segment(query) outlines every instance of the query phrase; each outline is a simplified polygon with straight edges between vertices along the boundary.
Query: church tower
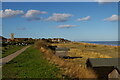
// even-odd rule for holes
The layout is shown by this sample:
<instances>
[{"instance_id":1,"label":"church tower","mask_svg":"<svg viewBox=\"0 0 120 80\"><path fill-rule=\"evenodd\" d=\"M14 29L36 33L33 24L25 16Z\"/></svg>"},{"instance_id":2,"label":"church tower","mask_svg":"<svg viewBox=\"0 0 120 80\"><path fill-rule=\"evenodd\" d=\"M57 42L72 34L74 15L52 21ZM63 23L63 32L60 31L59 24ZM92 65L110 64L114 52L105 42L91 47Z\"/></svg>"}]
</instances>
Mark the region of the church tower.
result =
<instances>
[{"instance_id":1,"label":"church tower","mask_svg":"<svg viewBox=\"0 0 120 80\"><path fill-rule=\"evenodd\" d=\"M11 35L11 40L14 40L14 33L11 33L10 37Z\"/></svg>"}]
</instances>

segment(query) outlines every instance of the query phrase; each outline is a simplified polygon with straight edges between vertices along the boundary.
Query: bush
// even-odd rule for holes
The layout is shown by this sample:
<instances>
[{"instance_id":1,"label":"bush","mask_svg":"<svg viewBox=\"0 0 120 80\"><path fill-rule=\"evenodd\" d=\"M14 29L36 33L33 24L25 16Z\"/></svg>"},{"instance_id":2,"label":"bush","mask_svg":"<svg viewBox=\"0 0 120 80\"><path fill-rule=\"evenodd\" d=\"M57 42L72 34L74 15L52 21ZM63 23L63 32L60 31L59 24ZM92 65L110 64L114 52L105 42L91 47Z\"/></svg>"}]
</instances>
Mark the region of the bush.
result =
<instances>
[{"instance_id":1,"label":"bush","mask_svg":"<svg viewBox=\"0 0 120 80\"><path fill-rule=\"evenodd\" d=\"M40 40L38 41L36 41L35 44L35 48L39 49L44 48L48 48L48 44L49 45L46 41Z\"/></svg>"},{"instance_id":2,"label":"bush","mask_svg":"<svg viewBox=\"0 0 120 80\"><path fill-rule=\"evenodd\" d=\"M2 45L4 47L8 45L7 43L3 42ZM0 43L0 45L1 45L1 44Z\"/></svg>"}]
</instances>

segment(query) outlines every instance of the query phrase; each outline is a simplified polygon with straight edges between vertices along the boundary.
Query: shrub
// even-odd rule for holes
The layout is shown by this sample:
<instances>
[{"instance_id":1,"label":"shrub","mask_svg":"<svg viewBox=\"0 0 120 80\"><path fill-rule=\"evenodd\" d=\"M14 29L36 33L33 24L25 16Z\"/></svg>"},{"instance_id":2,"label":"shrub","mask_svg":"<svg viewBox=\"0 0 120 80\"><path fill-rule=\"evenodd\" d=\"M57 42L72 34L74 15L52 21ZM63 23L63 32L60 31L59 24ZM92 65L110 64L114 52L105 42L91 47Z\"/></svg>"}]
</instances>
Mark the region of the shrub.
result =
<instances>
[{"instance_id":1,"label":"shrub","mask_svg":"<svg viewBox=\"0 0 120 80\"><path fill-rule=\"evenodd\" d=\"M35 48L39 49L44 48L48 48L48 44L49 45L46 41L40 40L38 41L36 41L35 44Z\"/></svg>"}]
</instances>

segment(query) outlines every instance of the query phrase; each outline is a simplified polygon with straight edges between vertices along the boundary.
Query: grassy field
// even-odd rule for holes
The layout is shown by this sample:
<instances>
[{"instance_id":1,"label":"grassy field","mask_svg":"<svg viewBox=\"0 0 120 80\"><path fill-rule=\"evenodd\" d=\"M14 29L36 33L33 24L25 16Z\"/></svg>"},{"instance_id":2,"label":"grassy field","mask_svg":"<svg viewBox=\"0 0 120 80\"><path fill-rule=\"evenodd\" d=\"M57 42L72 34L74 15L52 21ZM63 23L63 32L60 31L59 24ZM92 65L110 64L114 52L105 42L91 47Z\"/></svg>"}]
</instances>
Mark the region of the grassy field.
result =
<instances>
[{"instance_id":1,"label":"grassy field","mask_svg":"<svg viewBox=\"0 0 120 80\"><path fill-rule=\"evenodd\" d=\"M71 61L76 63L81 64L86 67L86 60L89 58L114 58L118 57L118 47L114 46L101 45L86 43L75 42L71 42L69 43L63 43L53 44L51 45L55 45L59 47L66 47L70 48L69 54L68 55L72 57L81 57L83 58L73 59L66 59L67 61Z\"/></svg>"},{"instance_id":2,"label":"grassy field","mask_svg":"<svg viewBox=\"0 0 120 80\"><path fill-rule=\"evenodd\" d=\"M32 46L29 48L21 54L7 64L6 63L3 67L3 78L57 78L61 77L60 73L61 73L58 68L57 68L53 65L49 63L46 59L43 58L43 54L37 49L36 49Z\"/></svg>"},{"instance_id":3,"label":"grassy field","mask_svg":"<svg viewBox=\"0 0 120 80\"><path fill-rule=\"evenodd\" d=\"M59 67L63 74L70 78L97 78L97 74L91 69L89 68L85 68L83 65L79 64L74 63L76 62L66 61L66 59L58 57L59 56L54 55L54 51L45 46L47 44L43 44L43 41L38 41L35 43L35 47L37 48L44 53L44 57L48 60L50 61L50 63L54 64L58 67ZM42 45L44 47L39 47Z\"/></svg>"},{"instance_id":4,"label":"grassy field","mask_svg":"<svg viewBox=\"0 0 120 80\"><path fill-rule=\"evenodd\" d=\"M54 54L50 51L46 49L46 50L43 48L41 48L41 51L44 52L44 57L46 58L43 58L43 54L40 51L40 50L34 48L33 46L29 48L28 49L13 60L7 64L3 66L3 78L61 78L62 76L61 71L58 69L60 68L63 72L64 70L64 74L69 76L71 77L88 78L93 77L97 77L97 75L91 70L87 69L86 64L86 60L89 58L113 58L118 57L118 47L114 46L100 45L91 44L87 43L69 42L71 43L56 43L58 44L53 43L52 45L55 45L59 47L66 47L70 48L70 50L68 56L75 57L81 57L83 58L71 59L62 59L58 57L54 56ZM59 68L58 68L55 66L56 64ZM48 60L51 62L49 63ZM81 74L85 73L84 74L84 75ZM55 64L55 65L53 65L52 64ZM77 74L74 74L75 73Z\"/></svg>"},{"instance_id":5,"label":"grassy field","mask_svg":"<svg viewBox=\"0 0 120 80\"><path fill-rule=\"evenodd\" d=\"M26 46L23 46L13 45L9 45L5 47L2 47L2 57L5 57L19 50L24 47Z\"/></svg>"}]
</instances>

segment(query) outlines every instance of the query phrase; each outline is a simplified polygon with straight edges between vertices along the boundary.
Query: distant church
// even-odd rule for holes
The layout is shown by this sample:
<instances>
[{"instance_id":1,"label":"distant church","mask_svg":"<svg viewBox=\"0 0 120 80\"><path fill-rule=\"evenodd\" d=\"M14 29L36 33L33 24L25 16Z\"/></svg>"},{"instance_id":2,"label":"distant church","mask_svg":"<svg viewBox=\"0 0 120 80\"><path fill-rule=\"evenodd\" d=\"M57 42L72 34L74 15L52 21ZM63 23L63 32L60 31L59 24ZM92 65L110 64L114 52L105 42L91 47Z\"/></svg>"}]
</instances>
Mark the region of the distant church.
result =
<instances>
[{"instance_id":1,"label":"distant church","mask_svg":"<svg viewBox=\"0 0 120 80\"><path fill-rule=\"evenodd\" d=\"M14 33L11 33L10 36L11 36L11 40L14 40Z\"/></svg>"},{"instance_id":2,"label":"distant church","mask_svg":"<svg viewBox=\"0 0 120 80\"><path fill-rule=\"evenodd\" d=\"M10 39L7 39L8 43L10 41L25 41L33 39L31 38L16 38L14 37L14 33L11 33L10 35Z\"/></svg>"}]
</instances>

